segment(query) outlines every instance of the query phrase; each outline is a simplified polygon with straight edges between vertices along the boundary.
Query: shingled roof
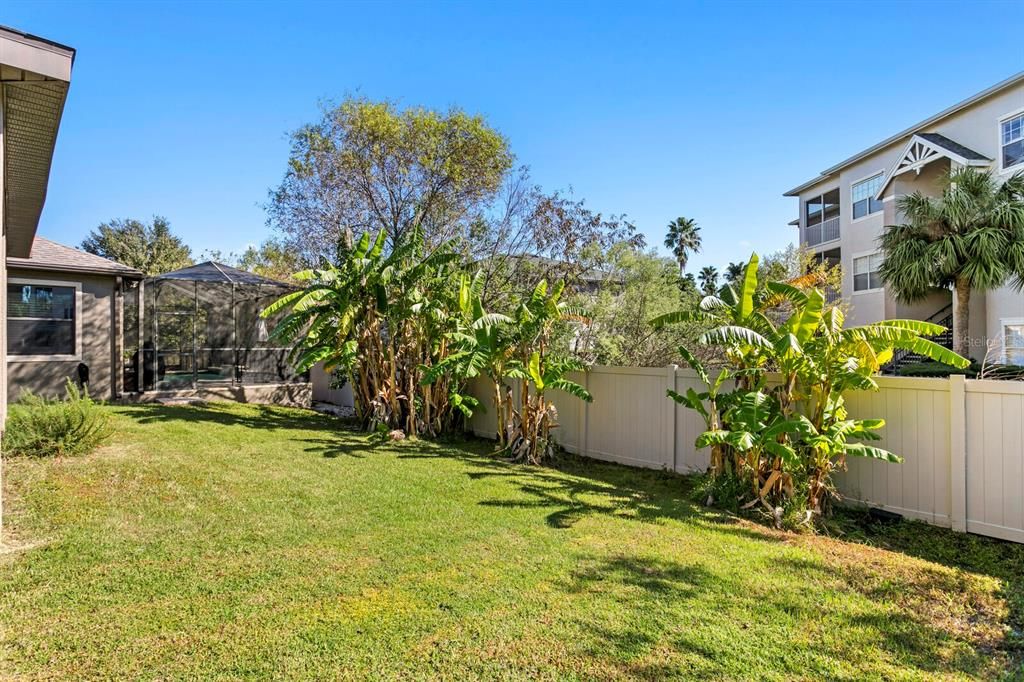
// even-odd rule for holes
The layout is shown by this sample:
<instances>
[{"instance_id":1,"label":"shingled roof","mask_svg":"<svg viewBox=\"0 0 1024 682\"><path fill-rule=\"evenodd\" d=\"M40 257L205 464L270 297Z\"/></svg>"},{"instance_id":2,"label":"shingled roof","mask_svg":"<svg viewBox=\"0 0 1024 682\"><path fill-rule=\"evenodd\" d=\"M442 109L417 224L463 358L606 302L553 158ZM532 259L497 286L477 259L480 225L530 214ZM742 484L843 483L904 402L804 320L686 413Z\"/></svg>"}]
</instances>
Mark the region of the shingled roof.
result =
<instances>
[{"instance_id":1,"label":"shingled roof","mask_svg":"<svg viewBox=\"0 0 1024 682\"><path fill-rule=\"evenodd\" d=\"M926 140L968 160L981 161L990 161L993 160L965 146L960 144L941 134L937 133L918 133L917 136Z\"/></svg>"},{"instance_id":2,"label":"shingled roof","mask_svg":"<svg viewBox=\"0 0 1024 682\"><path fill-rule=\"evenodd\" d=\"M121 276L132 278L141 278L144 274L138 270L114 261L37 236L33 242L29 258L8 257L7 262L8 268L13 268Z\"/></svg>"}]
</instances>

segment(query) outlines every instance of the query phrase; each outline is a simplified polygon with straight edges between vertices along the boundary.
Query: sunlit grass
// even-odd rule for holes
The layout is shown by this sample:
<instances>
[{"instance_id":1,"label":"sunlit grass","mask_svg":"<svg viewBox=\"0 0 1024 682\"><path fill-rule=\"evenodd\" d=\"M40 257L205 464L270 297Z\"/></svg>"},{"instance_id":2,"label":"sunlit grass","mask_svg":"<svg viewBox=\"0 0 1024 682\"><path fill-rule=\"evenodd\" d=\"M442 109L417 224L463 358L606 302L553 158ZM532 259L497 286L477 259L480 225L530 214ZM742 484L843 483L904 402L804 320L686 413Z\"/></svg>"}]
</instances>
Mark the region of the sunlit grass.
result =
<instances>
[{"instance_id":1,"label":"sunlit grass","mask_svg":"<svg viewBox=\"0 0 1024 682\"><path fill-rule=\"evenodd\" d=\"M510 465L489 457L487 443L443 444L410 441L375 447L331 418L280 408L215 405L208 407L115 407L118 434L113 444L87 457L54 461L11 460L6 464L5 508L16 548L0 557L0 668L4 675L57 678L312 678L803 679L990 678L1010 672L1020 652L1024 549L910 523L857 534L855 542L778 533L692 505L686 496L687 479L571 458L547 470Z\"/></svg>"}]
</instances>

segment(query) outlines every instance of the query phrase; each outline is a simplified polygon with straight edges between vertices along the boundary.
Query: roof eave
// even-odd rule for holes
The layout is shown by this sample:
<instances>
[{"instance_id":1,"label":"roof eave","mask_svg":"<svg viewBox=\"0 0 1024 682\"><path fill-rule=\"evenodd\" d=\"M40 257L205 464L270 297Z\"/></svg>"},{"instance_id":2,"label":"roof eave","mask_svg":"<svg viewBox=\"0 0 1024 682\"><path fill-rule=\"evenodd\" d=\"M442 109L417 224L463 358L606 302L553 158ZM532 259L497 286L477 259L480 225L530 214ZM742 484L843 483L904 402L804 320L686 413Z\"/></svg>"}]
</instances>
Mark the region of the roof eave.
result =
<instances>
[{"instance_id":1,"label":"roof eave","mask_svg":"<svg viewBox=\"0 0 1024 682\"><path fill-rule=\"evenodd\" d=\"M821 172L820 176L786 192L783 196L797 196L807 189L833 176L843 169L918 132L954 114L1007 88L1024 82L1024 70L950 107L915 125L906 129L859 153L850 157L836 165Z\"/></svg>"},{"instance_id":2,"label":"roof eave","mask_svg":"<svg viewBox=\"0 0 1024 682\"><path fill-rule=\"evenodd\" d=\"M131 279L144 279L144 274L140 271L126 268L117 270L42 263L16 258L8 258L7 263L7 269L61 272L75 274L85 274L114 277L123 277Z\"/></svg>"}]
</instances>

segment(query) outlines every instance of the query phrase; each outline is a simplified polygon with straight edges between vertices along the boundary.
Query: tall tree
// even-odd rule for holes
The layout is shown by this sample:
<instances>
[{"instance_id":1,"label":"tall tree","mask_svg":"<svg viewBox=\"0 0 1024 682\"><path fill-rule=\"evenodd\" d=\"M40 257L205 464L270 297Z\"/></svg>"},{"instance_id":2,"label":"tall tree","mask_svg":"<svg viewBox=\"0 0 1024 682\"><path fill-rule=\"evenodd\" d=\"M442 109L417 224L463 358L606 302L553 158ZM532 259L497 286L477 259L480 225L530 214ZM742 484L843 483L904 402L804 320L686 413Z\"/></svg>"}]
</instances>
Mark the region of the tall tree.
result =
<instances>
[{"instance_id":1,"label":"tall tree","mask_svg":"<svg viewBox=\"0 0 1024 682\"><path fill-rule=\"evenodd\" d=\"M693 219L679 217L668 224L667 233L664 244L672 253L679 266L680 277L683 275L688 259L691 254L700 252L701 246L700 228Z\"/></svg>"},{"instance_id":2,"label":"tall tree","mask_svg":"<svg viewBox=\"0 0 1024 682\"><path fill-rule=\"evenodd\" d=\"M702 293L708 296L715 294L719 287L719 274L717 270L714 266L706 266L701 269L698 277L701 287Z\"/></svg>"},{"instance_id":3,"label":"tall tree","mask_svg":"<svg viewBox=\"0 0 1024 682\"><path fill-rule=\"evenodd\" d=\"M156 215L150 225L134 219L115 219L94 228L82 243L81 248L90 253L114 260L142 271L145 275L154 275L192 265L191 249L179 237L171 233L169 220Z\"/></svg>"},{"instance_id":4,"label":"tall tree","mask_svg":"<svg viewBox=\"0 0 1024 682\"><path fill-rule=\"evenodd\" d=\"M391 248L410 232L420 229L429 247L467 233L487 203L494 198L512 166L513 158L505 138L482 118L455 108L442 112L421 108L400 109L392 102L349 97L338 106L324 108L320 121L303 127L293 133L287 171L279 187L270 193L267 222L281 233L287 246L297 250L310 265L334 259L336 245L346 234L384 231Z\"/></svg>"},{"instance_id":5,"label":"tall tree","mask_svg":"<svg viewBox=\"0 0 1024 682\"><path fill-rule=\"evenodd\" d=\"M268 278L284 282L294 282L293 276L297 271L301 270L304 264L299 253L279 239L267 239L259 247L251 246L237 259L237 267Z\"/></svg>"},{"instance_id":6,"label":"tall tree","mask_svg":"<svg viewBox=\"0 0 1024 682\"><path fill-rule=\"evenodd\" d=\"M730 262L726 268L725 277L727 283L735 285L737 284L743 275L746 268L746 263L740 262Z\"/></svg>"},{"instance_id":7,"label":"tall tree","mask_svg":"<svg viewBox=\"0 0 1024 682\"><path fill-rule=\"evenodd\" d=\"M897 205L906 223L887 226L880 240L884 258L880 271L882 279L898 300L913 301L922 299L937 288L951 288L955 291L954 308L954 351L966 357L970 351L969 326L969 305L972 293L1000 287L1010 282L1018 289L1024 288L1024 174L1018 173L1001 184L992 173L964 167L952 172L946 178L940 197L928 197L918 192L898 198Z\"/></svg>"}]
</instances>

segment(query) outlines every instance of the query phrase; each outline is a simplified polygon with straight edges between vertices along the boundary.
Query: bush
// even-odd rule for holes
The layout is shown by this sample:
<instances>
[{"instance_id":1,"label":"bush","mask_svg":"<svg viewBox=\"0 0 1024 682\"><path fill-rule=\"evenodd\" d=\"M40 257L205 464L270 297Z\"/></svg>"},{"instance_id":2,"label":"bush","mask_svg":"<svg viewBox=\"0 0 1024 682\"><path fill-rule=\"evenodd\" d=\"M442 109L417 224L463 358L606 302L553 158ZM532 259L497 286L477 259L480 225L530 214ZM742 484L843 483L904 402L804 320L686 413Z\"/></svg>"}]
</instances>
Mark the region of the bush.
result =
<instances>
[{"instance_id":1,"label":"bush","mask_svg":"<svg viewBox=\"0 0 1024 682\"><path fill-rule=\"evenodd\" d=\"M20 400L10 407L3 443L4 456L52 457L88 454L110 437L112 433L109 415L84 392L82 392L69 380L66 387L67 397L63 399L47 399L26 391Z\"/></svg>"},{"instance_id":2,"label":"bush","mask_svg":"<svg viewBox=\"0 0 1024 682\"><path fill-rule=\"evenodd\" d=\"M994 364L984 365L974 360L968 368L960 369L942 363L926 361L908 364L900 368L898 372L898 376L921 377L935 377L944 378L954 374L964 374L968 379L981 378L987 379L1019 381L1024 380L1024 366Z\"/></svg>"},{"instance_id":3,"label":"bush","mask_svg":"<svg viewBox=\"0 0 1024 682\"><path fill-rule=\"evenodd\" d=\"M980 369L980 364L973 361L968 368L960 369L943 363L927 361L906 364L899 368L896 375L910 377L943 378L951 375L962 374L969 378L976 378Z\"/></svg>"}]
</instances>

